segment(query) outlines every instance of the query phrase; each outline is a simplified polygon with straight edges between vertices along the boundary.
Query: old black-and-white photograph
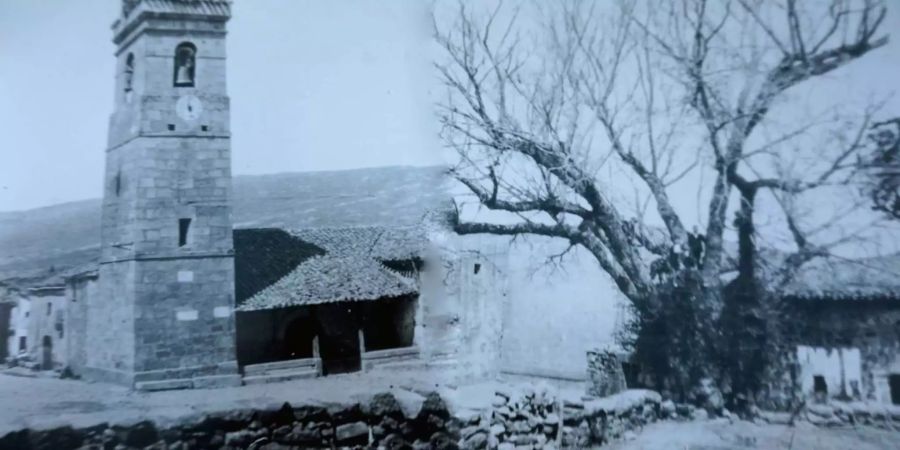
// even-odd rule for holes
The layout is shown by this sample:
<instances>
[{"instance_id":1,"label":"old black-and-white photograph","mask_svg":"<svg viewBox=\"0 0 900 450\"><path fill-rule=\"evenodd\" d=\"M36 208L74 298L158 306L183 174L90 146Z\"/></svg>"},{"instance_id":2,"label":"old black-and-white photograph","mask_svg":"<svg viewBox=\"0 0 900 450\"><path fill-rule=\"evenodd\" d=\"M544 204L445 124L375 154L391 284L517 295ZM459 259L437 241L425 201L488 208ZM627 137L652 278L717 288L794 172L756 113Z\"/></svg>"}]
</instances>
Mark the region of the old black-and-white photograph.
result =
<instances>
[{"instance_id":1,"label":"old black-and-white photograph","mask_svg":"<svg viewBox=\"0 0 900 450\"><path fill-rule=\"evenodd\" d=\"M900 2L893 0L41 0L0 1L0 450L288 450L315 449L428 450L771 450L886 450L900 448L900 47Z\"/></svg>"}]
</instances>

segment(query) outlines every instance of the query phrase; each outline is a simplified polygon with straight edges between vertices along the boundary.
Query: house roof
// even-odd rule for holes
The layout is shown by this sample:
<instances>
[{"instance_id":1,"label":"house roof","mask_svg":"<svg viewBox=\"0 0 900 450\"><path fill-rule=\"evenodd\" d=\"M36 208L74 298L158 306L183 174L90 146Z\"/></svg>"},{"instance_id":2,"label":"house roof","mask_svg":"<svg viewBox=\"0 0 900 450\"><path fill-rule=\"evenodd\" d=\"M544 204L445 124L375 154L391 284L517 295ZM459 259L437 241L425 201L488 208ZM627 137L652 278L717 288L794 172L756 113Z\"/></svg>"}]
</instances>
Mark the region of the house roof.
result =
<instances>
[{"instance_id":1,"label":"house roof","mask_svg":"<svg viewBox=\"0 0 900 450\"><path fill-rule=\"evenodd\" d=\"M381 226L365 226L363 227L319 228L300 229L289 231L292 235L302 240L316 245L326 250L329 254L370 258L381 260L394 260L414 258L423 254L427 241L424 226L385 227Z\"/></svg>"},{"instance_id":2,"label":"house roof","mask_svg":"<svg viewBox=\"0 0 900 450\"><path fill-rule=\"evenodd\" d=\"M342 301L360 301L394 297L416 293L418 289L415 281L385 266L381 261L413 259L422 256L428 239L422 226L394 228L371 226L366 227L321 228L290 230L290 235L298 241L307 243L323 250L323 254L317 254L300 261L295 268L274 283L260 290L245 300L239 298L237 311L249 311L320 304Z\"/></svg>"},{"instance_id":3,"label":"house roof","mask_svg":"<svg viewBox=\"0 0 900 450\"><path fill-rule=\"evenodd\" d=\"M802 299L855 300L883 299L900 300L900 253L891 255L873 258L855 259L821 258L805 264L783 290L782 297Z\"/></svg>"},{"instance_id":4,"label":"house roof","mask_svg":"<svg viewBox=\"0 0 900 450\"><path fill-rule=\"evenodd\" d=\"M324 255L311 258L298 265L296 269L274 284L262 290L239 306L237 311L251 311L294 306L303 306L346 301L359 301L401 296L416 293L417 289L413 281L383 266L374 259L340 255Z\"/></svg>"}]
</instances>

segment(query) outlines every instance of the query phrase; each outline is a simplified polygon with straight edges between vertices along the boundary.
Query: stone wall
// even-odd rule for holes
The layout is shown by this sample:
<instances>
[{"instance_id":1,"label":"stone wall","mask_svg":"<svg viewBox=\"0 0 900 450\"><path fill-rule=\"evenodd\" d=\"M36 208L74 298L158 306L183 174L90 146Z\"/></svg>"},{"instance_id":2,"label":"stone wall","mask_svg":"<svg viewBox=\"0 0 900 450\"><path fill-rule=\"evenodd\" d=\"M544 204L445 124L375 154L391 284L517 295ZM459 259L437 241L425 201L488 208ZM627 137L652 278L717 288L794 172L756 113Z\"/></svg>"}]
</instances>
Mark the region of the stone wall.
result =
<instances>
[{"instance_id":1,"label":"stone wall","mask_svg":"<svg viewBox=\"0 0 900 450\"><path fill-rule=\"evenodd\" d=\"M13 448L21 450L67 450L100 448L133 449L161 449L178 450L216 448L239 450L250 449L326 448L453 449L459 448L461 421L451 415L441 397L435 393L420 395L405 391L397 397L389 393L382 393L355 404L323 406L292 406L286 403L280 408L272 410L243 410L200 417L169 426L160 426L148 421L126 426L102 424L84 429L61 428L39 431L23 430L0 437L0 448Z\"/></svg>"},{"instance_id":2,"label":"stone wall","mask_svg":"<svg viewBox=\"0 0 900 450\"><path fill-rule=\"evenodd\" d=\"M660 395L649 391L629 391L602 399L566 400L547 390L519 389L514 391L498 390L491 406L484 410L460 409L452 412L439 394L398 390L376 394L353 403L309 406L293 406L287 403L278 408L259 410L239 410L182 419L177 423L158 424L148 421L125 425L103 424L81 429L66 427L40 431L22 430L0 437L0 447L24 450L68 450L97 448L175 450L221 448L226 450L315 448L447 450L454 449L483 450L586 448L615 441L657 419L660 409Z\"/></svg>"},{"instance_id":3,"label":"stone wall","mask_svg":"<svg viewBox=\"0 0 900 450\"><path fill-rule=\"evenodd\" d=\"M487 447L472 446L463 448L534 449L552 449L565 448L580 449L607 444L619 439L660 418L661 397L655 392L643 390L632 390L602 398L591 397L567 398L545 389L528 390L514 392L499 390L495 393L488 431L484 436ZM463 438L480 443L482 438L473 438L474 434L463 429Z\"/></svg>"},{"instance_id":4,"label":"stone wall","mask_svg":"<svg viewBox=\"0 0 900 450\"><path fill-rule=\"evenodd\" d=\"M134 352L134 329L132 318L134 299L135 261L126 261L116 264L102 264L99 269L99 282L97 295L89 296L86 300L87 305L85 345L86 349L86 360L82 375L87 378L126 384L130 384L128 373L133 370Z\"/></svg>"},{"instance_id":5,"label":"stone wall","mask_svg":"<svg viewBox=\"0 0 900 450\"><path fill-rule=\"evenodd\" d=\"M9 298L15 303L10 313L10 322L9 329L11 334L7 349L10 356L18 355L20 344L22 338L26 339L26 350L28 345L28 327L31 303L26 297L17 292Z\"/></svg>"},{"instance_id":6,"label":"stone wall","mask_svg":"<svg viewBox=\"0 0 900 450\"><path fill-rule=\"evenodd\" d=\"M95 276L75 277L67 281L67 295L68 305L66 309L65 330L68 340L67 353L64 364L75 374L82 373L87 360L86 338L87 334L87 309L88 299L97 296L97 280Z\"/></svg>"},{"instance_id":7,"label":"stone wall","mask_svg":"<svg viewBox=\"0 0 900 450\"><path fill-rule=\"evenodd\" d=\"M28 292L31 308L28 320L28 351L34 361L42 365L46 344L48 342L51 361L51 367L41 367L45 369L59 369L64 366L67 353L67 336L64 329L64 319L66 312L67 302L64 287L30 289Z\"/></svg>"},{"instance_id":8,"label":"stone wall","mask_svg":"<svg viewBox=\"0 0 900 450\"><path fill-rule=\"evenodd\" d=\"M0 362L4 361L10 354L9 349L10 345L9 341L14 338L15 334L11 327L11 319L12 309L15 303L11 302L4 302L5 299L0 298Z\"/></svg>"},{"instance_id":9,"label":"stone wall","mask_svg":"<svg viewBox=\"0 0 900 450\"><path fill-rule=\"evenodd\" d=\"M888 405L882 403L860 402L844 402L835 401L824 404L809 404L795 413L764 411L760 413L760 419L770 423L786 425L790 425L800 421L804 421L817 426L828 427L842 427L871 426L888 430L895 430L900 429L900 406Z\"/></svg>"},{"instance_id":10,"label":"stone wall","mask_svg":"<svg viewBox=\"0 0 900 450\"><path fill-rule=\"evenodd\" d=\"M183 367L203 366L232 361L236 359L233 314L233 258L219 258L185 259L141 262L138 266L140 281L137 285L137 299L134 311L135 342L136 348L134 371L140 372Z\"/></svg>"},{"instance_id":11,"label":"stone wall","mask_svg":"<svg viewBox=\"0 0 900 450\"><path fill-rule=\"evenodd\" d=\"M889 374L900 374L900 304L895 301L857 300L827 300L785 301L782 328L784 342L781 361L773 368L762 403L764 409L781 410L791 409L801 402L815 400L812 376L822 376L828 385L828 397L844 400L871 401L883 403L891 403L888 379Z\"/></svg>"}]
</instances>

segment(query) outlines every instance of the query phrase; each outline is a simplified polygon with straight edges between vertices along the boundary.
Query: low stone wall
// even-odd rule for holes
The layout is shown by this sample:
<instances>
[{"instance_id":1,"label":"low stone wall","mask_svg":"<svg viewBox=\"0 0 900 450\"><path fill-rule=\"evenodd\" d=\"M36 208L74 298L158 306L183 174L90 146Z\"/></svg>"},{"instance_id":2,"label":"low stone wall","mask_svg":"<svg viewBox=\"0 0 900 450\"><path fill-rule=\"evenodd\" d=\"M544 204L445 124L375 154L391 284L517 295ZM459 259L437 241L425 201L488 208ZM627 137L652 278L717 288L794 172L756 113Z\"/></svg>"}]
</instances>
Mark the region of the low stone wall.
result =
<instances>
[{"instance_id":1,"label":"low stone wall","mask_svg":"<svg viewBox=\"0 0 900 450\"><path fill-rule=\"evenodd\" d=\"M514 394L509 392L497 391L493 401L489 432L491 448L509 449L522 447L544 449L554 449L560 447L560 430L562 425L561 412L561 406L559 400L549 392L543 391L526 391Z\"/></svg>"},{"instance_id":2,"label":"low stone wall","mask_svg":"<svg viewBox=\"0 0 900 450\"><path fill-rule=\"evenodd\" d=\"M761 412L759 416L763 420L769 423L789 425L799 421L805 421L817 426L830 427L859 426L871 426L889 430L900 430L900 406L888 405L877 403L855 402L833 402L826 404L812 404L808 405L796 414L781 412Z\"/></svg>"},{"instance_id":3,"label":"low stone wall","mask_svg":"<svg viewBox=\"0 0 900 450\"><path fill-rule=\"evenodd\" d=\"M516 449L539 449L544 450L564 448L580 449L606 444L657 420L659 416L661 397L655 392L643 390L632 390L604 398L562 399L549 390L526 390L515 393L497 391L493 400L491 412L478 422L472 421L462 430L460 443L464 448L509 450Z\"/></svg>"},{"instance_id":4,"label":"low stone wall","mask_svg":"<svg viewBox=\"0 0 900 450\"><path fill-rule=\"evenodd\" d=\"M660 417L661 396L655 392L647 390L629 390L608 397L578 401L566 400L563 405L563 424L561 440L563 448L585 448L590 445L601 445L620 439L641 429L644 425L657 421Z\"/></svg>"},{"instance_id":5,"label":"low stone wall","mask_svg":"<svg viewBox=\"0 0 900 450\"><path fill-rule=\"evenodd\" d=\"M244 410L204 416L175 426L161 427L148 421L126 426L102 424L82 429L67 427L39 431L23 430L0 437L0 448L28 450L125 449L181 450L214 448L229 449L310 449L321 448L376 449L456 449L460 434L460 420L452 418L442 398L434 392L424 396L405 391L400 400L389 392L375 395L369 401L341 406L306 406L294 407L286 403L278 410Z\"/></svg>"},{"instance_id":6,"label":"low stone wall","mask_svg":"<svg viewBox=\"0 0 900 450\"><path fill-rule=\"evenodd\" d=\"M473 408L460 408L453 412L437 392L421 395L409 390L399 389L375 395L351 404L322 406L293 406L286 403L276 410L247 409L188 418L171 425L146 421L133 424L104 424L78 429L67 427L38 431L22 430L0 437L0 449L45 450L130 449L180 450L218 448L229 450L245 449L266 450L330 448L335 449L437 450L466 449L512 450L519 449L545 450L566 448L581 449L605 444L627 436L664 414L659 395L652 391L632 390L604 398L581 397L565 398L571 394L550 389L491 387L481 398L494 394L492 403Z\"/></svg>"}]
</instances>

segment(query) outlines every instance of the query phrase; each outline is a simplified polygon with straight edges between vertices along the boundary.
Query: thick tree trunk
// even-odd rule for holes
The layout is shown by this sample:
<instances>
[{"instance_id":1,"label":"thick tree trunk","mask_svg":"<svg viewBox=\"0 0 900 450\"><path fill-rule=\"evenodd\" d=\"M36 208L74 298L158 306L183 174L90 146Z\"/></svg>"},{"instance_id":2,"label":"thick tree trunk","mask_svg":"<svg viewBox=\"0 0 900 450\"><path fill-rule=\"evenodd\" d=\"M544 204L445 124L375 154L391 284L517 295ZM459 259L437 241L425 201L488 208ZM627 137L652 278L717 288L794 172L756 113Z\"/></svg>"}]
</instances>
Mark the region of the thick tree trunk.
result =
<instances>
[{"instance_id":1,"label":"thick tree trunk","mask_svg":"<svg viewBox=\"0 0 900 450\"><path fill-rule=\"evenodd\" d=\"M677 400L685 402L692 400L692 392L704 378L710 378L717 384L720 379L718 365L720 360L718 343L722 340L712 316L720 297L718 291L705 288L700 270L685 270L660 285L656 294L643 305L636 304L640 325L635 346L635 358L644 372L645 380L650 387L657 389Z\"/></svg>"},{"instance_id":2,"label":"thick tree trunk","mask_svg":"<svg viewBox=\"0 0 900 450\"><path fill-rule=\"evenodd\" d=\"M758 266L757 262L758 254L754 240L755 228L753 217L757 189L753 186L738 188L741 195L741 207L735 219L739 239L738 258L738 276L725 290L725 306L721 319L721 328L726 336L726 348L725 369L731 381L731 394L729 398L729 406L739 412L747 411L750 405L754 403L757 395L764 383L763 378L767 362L768 337L763 300L765 293L757 273Z\"/></svg>"}]
</instances>

